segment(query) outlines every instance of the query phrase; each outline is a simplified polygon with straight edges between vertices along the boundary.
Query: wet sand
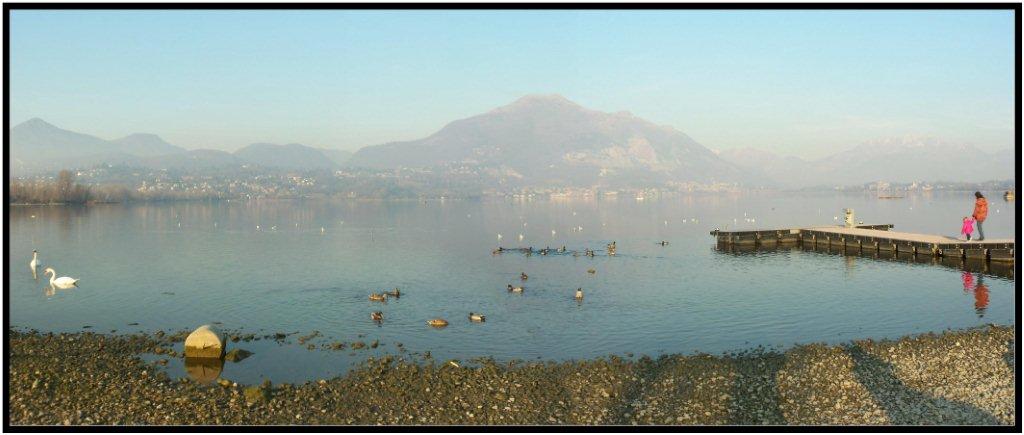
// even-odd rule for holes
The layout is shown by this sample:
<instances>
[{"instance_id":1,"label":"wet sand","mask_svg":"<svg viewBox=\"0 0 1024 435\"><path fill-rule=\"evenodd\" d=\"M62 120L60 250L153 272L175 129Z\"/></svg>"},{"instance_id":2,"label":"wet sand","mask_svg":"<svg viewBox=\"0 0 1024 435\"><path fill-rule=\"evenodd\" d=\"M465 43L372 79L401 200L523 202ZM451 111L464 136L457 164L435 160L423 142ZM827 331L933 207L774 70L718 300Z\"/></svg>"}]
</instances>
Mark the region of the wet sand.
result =
<instances>
[{"instance_id":1,"label":"wet sand","mask_svg":"<svg viewBox=\"0 0 1024 435\"><path fill-rule=\"evenodd\" d=\"M502 363L486 360L459 362L408 359L397 355L369 360L345 376L300 384L239 385L226 379L204 385L188 379L171 379L154 364L137 357L158 347L180 351L180 335L102 335L93 333L49 334L9 330L9 412L11 425L248 425L271 424L413 425L430 424L647 424L698 425L745 424L792 425L929 425L934 424L1015 425L1014 328L994 326L885 341L861 340L837 346L801 345L779 353L757 349L722 355L673 355L625 360L615 357L573 362Z\"/></svg>"}]
</instances>

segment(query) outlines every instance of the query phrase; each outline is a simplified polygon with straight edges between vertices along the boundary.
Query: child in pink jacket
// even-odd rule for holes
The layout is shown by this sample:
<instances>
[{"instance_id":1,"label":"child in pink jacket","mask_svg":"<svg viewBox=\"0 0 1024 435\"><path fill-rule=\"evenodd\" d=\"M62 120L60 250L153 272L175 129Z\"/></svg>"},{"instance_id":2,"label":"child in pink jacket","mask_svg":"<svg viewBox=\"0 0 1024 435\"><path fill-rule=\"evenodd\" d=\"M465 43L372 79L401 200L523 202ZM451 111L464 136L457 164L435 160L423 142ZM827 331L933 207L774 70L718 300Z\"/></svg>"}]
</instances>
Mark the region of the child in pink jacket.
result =
<instances>
[{"instance_id":1,"label":"child in pink jacket","mask_svg":"<svg viewBox=\"0 0 1024 435\"><path fill-rule=\"evenodd\" d=\"M965 237L967 241L971 241L971 235L973 232L973 225L975 221L970 217L964 217L963 222L961 233Z\"/></svg>"}]
</instances>

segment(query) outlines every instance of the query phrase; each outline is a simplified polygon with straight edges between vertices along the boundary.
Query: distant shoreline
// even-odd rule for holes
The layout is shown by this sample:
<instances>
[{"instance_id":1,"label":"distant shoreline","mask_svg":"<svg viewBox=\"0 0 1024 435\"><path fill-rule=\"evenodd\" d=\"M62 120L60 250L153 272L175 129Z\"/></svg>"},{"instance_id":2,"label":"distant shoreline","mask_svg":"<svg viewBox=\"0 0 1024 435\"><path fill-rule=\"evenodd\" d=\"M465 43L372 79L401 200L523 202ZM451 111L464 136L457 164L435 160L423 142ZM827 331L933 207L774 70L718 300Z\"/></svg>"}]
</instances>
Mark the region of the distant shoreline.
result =
<instances>
[{"instance_id":1,"label":"distant shoreline","mask_svg":"<svg viewBox=\"0 0 1024 435\"><path fill-rule=\"evenodd\" d=\"M769 193L797 195L808 194L862 195L881 200L896 200L919 195L966 193L973 193L975 189L961 190L946 190L914 191L905 196L893 197L876 197L872 191L848 190L817 190L749 189L734 191L721 191L663 192L640 198L633 198L630 194L572 195L547 193L523 195L506 194L502 195L487 194L467 196L382 197L362 196L353 197L340 195L333 196L317 195L298 197L278 197L192 198L134 199L122 201L91 201L84 203L57 202L53 203L7 203L13 207L50 206L89 206L93 205L175 203L268 201L356 201L373 202L454 201L506 199L513 200L577 200L581 199L594 200L652 200L663 197L744 195ZM998 199L1002 199L1002 192L998 192Z\"/></svg>"}]
</instances>

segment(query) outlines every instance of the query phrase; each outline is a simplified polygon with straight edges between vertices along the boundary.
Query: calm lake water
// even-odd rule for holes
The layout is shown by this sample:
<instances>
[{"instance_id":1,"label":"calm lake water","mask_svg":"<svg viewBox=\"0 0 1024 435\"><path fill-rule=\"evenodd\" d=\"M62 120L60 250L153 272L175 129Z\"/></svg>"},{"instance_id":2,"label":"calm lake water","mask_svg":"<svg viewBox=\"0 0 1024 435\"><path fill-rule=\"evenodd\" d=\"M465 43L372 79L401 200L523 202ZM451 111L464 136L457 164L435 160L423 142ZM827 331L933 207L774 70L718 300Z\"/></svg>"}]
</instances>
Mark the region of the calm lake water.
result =
<instances>
[{"instance_id":1,"label":"calm lake water","mask_svg":"<svg viewBox=\"0 0 1024 435\"><path fill-rule=\"evenodd\" d=\"M221 322L223 328L262 334L300 332L283 345L270 340L237 344L256 353L238 364L226 363L222 377L252 383L266 376L276 382L295 382L340 374L372 354L399 353L399 341L409 352L429 352L439 361L489 356L502 360L567 360L611 355L732 351L758 346L781 347L810 342L842 342L859 338L879 338L987 324L1014 324L1015 290L1012 268L953 267L866 256L852 257L795 249L736 254L717 250L709 230L832 225L843 207L852 207L864 223L892 223L900 231L955 235L974 205L971 193L937 193L883 201L867 195L804 194L694 195L637 201L633 198L553 201L265 201L64 207L10 207L9 320L12 326L50 331L76 331L87 325L103 333L190 329L205 323ZM1015 206L992 192L986 237L1014 237ZM39 250L42 263L81 281L79 288L50 292L45 277L34 281L28 266L33 248ZM315 330L323 335L312 343L379 339L382 346L375 350L309 351L294 339ZM504 247L523 246L600 250L597 256L490 254L499 243ZM367 294L400 286L403 296L384 304L368 301ZM426 326L426 320L439 316L452 323L442 330ZM486 314L486 323L470 323L466 316L471 311ZM602 250L616 240L618 256L607 257ZM526 286L523 295L506 292L506 284ZM382 325L370 321L369 312L384 311ZM582 304L572 298L577 286L586 292ZM167 370L183 374L182 362L176 359Z\"/></svg>"}]
</instances>

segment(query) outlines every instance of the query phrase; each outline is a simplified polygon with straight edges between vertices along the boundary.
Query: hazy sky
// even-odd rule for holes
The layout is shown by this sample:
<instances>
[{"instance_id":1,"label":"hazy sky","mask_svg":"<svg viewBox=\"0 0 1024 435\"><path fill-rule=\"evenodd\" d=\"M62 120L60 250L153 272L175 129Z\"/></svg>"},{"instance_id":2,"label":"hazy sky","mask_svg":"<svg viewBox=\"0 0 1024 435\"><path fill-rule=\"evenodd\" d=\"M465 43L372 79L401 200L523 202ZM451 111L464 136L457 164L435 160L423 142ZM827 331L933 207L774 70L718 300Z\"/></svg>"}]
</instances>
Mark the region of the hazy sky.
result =
<instances>
[{"instance_id":1,"label":"hazy sky","mask_svg":"<svg viewBox=\"0 0 1024 435\"><path fill-rule=\"evenodd\" d=\"M481 113L530 93L559 93L587 107L607 111L628 110L651 121L676 127L710 148L755 147L812 158L874 138L921 134L993 148L1013 146L1014 96L1013 11L645 11L641 12L381 11L11 11L10 118L12 125L36 116L64 128L113 139L134 132L150 132L183 147L233 150L253 142L299 143L345 149L426 136L451 121Z\"/></svg>"}]
</instances>

